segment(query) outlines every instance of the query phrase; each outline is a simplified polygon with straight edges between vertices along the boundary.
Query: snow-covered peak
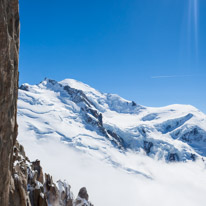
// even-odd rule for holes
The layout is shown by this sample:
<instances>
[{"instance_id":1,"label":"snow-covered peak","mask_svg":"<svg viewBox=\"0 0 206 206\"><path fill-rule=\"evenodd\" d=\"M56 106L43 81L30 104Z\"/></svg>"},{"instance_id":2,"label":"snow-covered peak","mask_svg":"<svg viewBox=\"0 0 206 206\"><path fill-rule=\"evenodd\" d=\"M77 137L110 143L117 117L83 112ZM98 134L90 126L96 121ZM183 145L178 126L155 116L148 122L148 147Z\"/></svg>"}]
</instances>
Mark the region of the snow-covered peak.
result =
<instances>
[{"instance_id":1,"label":"snow-covered peak","mask_svg":"<svg viewBox=\"0 0 206 206\"><path fill-rule=\"evenodd\" d=\"M111 110L118 110L118 112L128 111L128 112L135 111L130 109L130 111L129 111L128 107L132 108L133 107L137 106L137 104L135 102L131 101L129 101L123 98L116 94L104 93L102 93L86 84L83 83L73 79L66 79L64 80L59 82L60 84L64 86L68 86L75 89L83 91L87 96L95 101L95 99L98 99L98 104L107 104ZM139 104L138 107L140 107ZM124 110L125 107L125 111ZM124 111L121 111L122 110Z\"/></svg>"},{"instance_id":2,"label":"snow-covered peak","mask_svg":"<svg viewBox=\"0 0 206 206\"><path fill-rule=\"evenodd\" d=\"M66 79L59 82L50 79L46 79L37 85L31 85L25 84L21 86L19 92L18 113L18 117L20 128L20 135L30 133L26 136L32 136L36 138L54 138L98 158L107 160L111 163L121 165L116 155L119 152L126 152L131 151L141 153L157 159L164 159L168 161L180 161L194 160L199 157L206 156L206 116L193 106L187 105L171 105L164 107L155 108L151 107L145 107L124 99L115 94L102 93L85 84L72 79Z\"/></svg>"},{"instance_id":3,"label":"snow-covered peak","mask_svg":"<svg viewBox=\"0 0 206 206\"><path fill-rule=\"evenodd\" d=\"M81 90L87 94L88 93L92 93L98 95L96 96L101 96L101 93L88 85L76 80L72 79L66 79L59 82L59 83L64 86L71 86L69 87L74 88L78 90Z\"/></svg>"},{"instance_id":4,"label":"snow-covered peak","mask_svg":"<svg viewBox=\"0 0 206 206\"><path fill-rule=\"evenodd\" d=\"M64 90L73 90L69 92L72 93L78 93L78 95L86 95L87 98L93 106L99 110L99 111L104 112L108 110L114 111L120 113L138 114L140 111L144 109L144 107L135 103L134 101L129 101L123 98L116 94L104 93L100 92L97 90L84 83L77 81L73 79L66 79L62 81L57 82L57 81L46 78L44 80L37 85L32 86L28 84L24 84L20 86L20 89L23 90L30 91L36 93L41 92L42 89L48 89L56 92L60 92Z\"/></svg>"}]
</instances>

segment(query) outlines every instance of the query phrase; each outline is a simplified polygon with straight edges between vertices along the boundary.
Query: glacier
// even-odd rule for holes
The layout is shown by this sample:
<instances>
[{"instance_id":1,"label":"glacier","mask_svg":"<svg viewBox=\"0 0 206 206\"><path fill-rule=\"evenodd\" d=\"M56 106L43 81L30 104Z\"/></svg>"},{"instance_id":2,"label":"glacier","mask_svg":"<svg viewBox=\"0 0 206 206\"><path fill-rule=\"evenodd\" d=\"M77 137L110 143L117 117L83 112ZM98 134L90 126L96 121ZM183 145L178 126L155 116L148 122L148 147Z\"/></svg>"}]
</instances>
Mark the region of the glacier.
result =
<instances>
[{"instance_id":1,"label":"glacier","mask_svg":"<svg viewBox=\"0 0 206 206\"><path fill-rule=\"evenodd\" d=\"M20 87L18 105L18 121L24 126L24 130L32 130L37 138L45 138L54 137L72 146L91 154L95 153L104 154L108 153L110 147L115 147L121 152L126 152L130 150L137 152L144 152L151 157L159 159L163 158L167 161L185 161L203 157L206 155L206 116L193 106L187 105L172 105L160 108L154 108L141 106L132 101L128 101L114 94L101 93L87 85L72 79L66 79L57 83L55 80L46 79L39 84L34 86L25 84Z\"/></svg>"},{"instance_id":2,"label":"glacier","mask_svg":"<svg viewBox=\"0 0 206 206\"><path fill-rule=\"evenodd\" d=\"M94 171L102 176L103 182L106 174L108 181L113 181L117 183L117 177L128 180L135 189L136 186L131 179L135 178L134 182L138 180L142 185L149 184L153 188L150 184L158 179L161 182L167 181L165 175L171 175L171 180L179 184L181 178L185 180L187 185L193 183L189 182L194 173L199 175L202 180L205 175L206 137L206 115L191 105L171 105L164 107L148 107L137 104L133 101L129 101L115 94L102 93L83 83L72 79L66 79L59 82L46 78L42 82L36 85L22 84L19 89L18 106L19 140L24 146L30 158L38 158L42 160L44 168L48 169L52 174L63 175L67 179L68 174L75 176L75 171L71 168L77 168L76 171L80 176L85 175L79 170L83 170L88 176L85 181L91 190L97 186L90 182L92 178L99 182L101 178L97 175L93 174ZM111 191L107 188L110 202L99 201L103 197L99 198L91 197L100 205L139 205L137 204L127 203L129 197L120 198L112 203L111 198L112 198ZM199 204L197 204L197 199L193 202L189 200L186 201L188 205L203 205L200 197L206 190L206 188L201 186L198 190L199 191L198 198ZM140 199L141 205L149 205L153 202L148 201L144 201L137 195ZM154 205L161 205L161 198L157 195L154 199L159 198ZM180 192L181 200L185 201L185 195ZM187 193L197 192L191 185L191 190ZM53 168L52 164L53 160L58 167ZM166 205L174 205L173 200ZM65 162L69 163L70 167L65 166ZM83 181L79 176L76 181ZM114 190L113 185L106 185ZM174 194L176 189L172 189L171 194ZM170 188L165 196L168 198ZM84 164L83 168L77 162ZM178 171L181 177L177 178ZM164 193L162 187L160 191ZM186 173L184 168L187 168ZM94 192L96 195L96 188ZM108 171L103 173L104 170ZM63 171L65 169L67 173Z\"/></svg>"}]
</instances>

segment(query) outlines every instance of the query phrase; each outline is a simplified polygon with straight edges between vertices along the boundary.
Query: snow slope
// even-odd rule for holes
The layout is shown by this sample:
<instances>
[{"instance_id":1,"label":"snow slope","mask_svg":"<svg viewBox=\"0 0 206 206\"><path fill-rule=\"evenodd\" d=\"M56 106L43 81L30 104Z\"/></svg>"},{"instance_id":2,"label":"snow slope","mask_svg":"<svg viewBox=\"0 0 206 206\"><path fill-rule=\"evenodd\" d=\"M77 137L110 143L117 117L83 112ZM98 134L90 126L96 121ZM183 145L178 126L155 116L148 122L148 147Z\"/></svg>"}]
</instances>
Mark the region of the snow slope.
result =
<instances>
[{"instance_id":1,"label":"snow slope","mask_svg":"<svg viewBox=\"0 0 206 206\"><path fill-rule=\"evenodd\" d=\"M206 181L204 160L206 153L206 115L190 105L172 105L160 108L154 108L141 106L132 101L128 101L114 94L101 93L87 85L72 79L66 79L60 82L46 79L37 85L31 85L25 84L20 87L19 91L18 110L19 140L24 146L30 158L38 158L42 160L42 165L56 177L67 178L71 185L77 185L77 190L85 184L94 195L91 199L98 205L124 205L133 206L138 205L130 202L138 201L143 206L152 205L166 205L162 201L162 194L171 201L167 205L181 205L186 203L192 206L203 205L202 196L206 191L206 187L201 185ZM152 201L142 198L147 196L147 192L134 192L142 187L151 192L157 189L157 193L151 194ZM126 187L131 195L126 197L120 188ZM170 198L170 194L179 198L179 204ZM165 162L187 162L179 165L167 164ZM193 200L187 198L194 194ZM72 184L72 180L71 175L75 181ZM172 186L177 183L177 188ZM111 191L119 191L115 194ZM103 192L107 195L105 199ZM182 193L183 189L187 193ZM106 183L111 181L113 184ZM119 194L122 194L120 199Z\"/></svg>"},{"instance_id":2,"label":"snow slope","mask_svg":"<svg viewBox=\"0 0 206 206\"><path fill-rule=\"evenodd\" d=\"M115 147L119 149L119 152L125 152L129 150L144 152L151 157L159 159L165 159L168 161L180 161L193 160L197 157L206 156L206 116L195 108L189 105L172 105L160 108L151 108L138 105L134 102L128 101L114 94L109 94L101 93L85 84L71 79L66 79L60 82L52 80L46 79L38 85L33 86L25 84L21 86L19 91L18 112L18 119L21 125L20 129L24 131L28 130L33 133L38 138L56 138L72 146L91 154L99 157L105 159L105 155L112 161L108 152L111 148Z\"/></svg>"}]
</instances>

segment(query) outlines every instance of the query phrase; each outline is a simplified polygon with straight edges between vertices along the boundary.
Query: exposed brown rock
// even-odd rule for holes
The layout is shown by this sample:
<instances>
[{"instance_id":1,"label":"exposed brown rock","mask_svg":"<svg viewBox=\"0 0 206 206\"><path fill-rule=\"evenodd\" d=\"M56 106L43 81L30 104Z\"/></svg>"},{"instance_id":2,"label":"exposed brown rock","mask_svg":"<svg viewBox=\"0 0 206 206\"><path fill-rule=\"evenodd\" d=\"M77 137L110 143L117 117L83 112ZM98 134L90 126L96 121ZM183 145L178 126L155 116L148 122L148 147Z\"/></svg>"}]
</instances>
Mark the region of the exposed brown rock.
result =
<instances>
[{"instance_id":1,"label":"exposed brown rock","mask_svg":"<svg viewBox=\"0 0 206 206\"><path fill-rule=\"evenodd\" d=\"M48 206L46 197L44 193L43 182L38 181L38 171L33 169L33 163L30 163L29 159L26 157L23 146L21 146L17 141L14 148L14 153L13 176L14 184L12 184L12 186L10 190L10 200L9 205L12 206ZM37 164L41 169L40 162L41 161L35 161L39 163Z\"/></svg>"},{"instance_id":2,"label":"exposed brown rock","mask_svg":"<svg viewBox=\"0 0 206 206\"><path fill-rule=\"evenodd\" d=\"M52 176L48 175L50 174L45 174L45 185L44 183L45 192L48 202L51 205L57 205L58 203L58 190L56 186L53 182Z\"/></svg>"},{"instance_id":3,"label":"exposed brown rock","mask_svg":"<svg viewBox=\"0 0 206 206\"><path fill-rule=\"evenodd\" d=\"M66 206L73 206L73 198L74 200L73 193L71 191L71 186L65 181L59 181L61 180L57 181L58 188L59 192L59 205Z\"/></svg>"},{"instance_id":4,"label":"exposed brown rock","mask_svg":"<svg viewBox=\"0 0 206 206\"><path fill-rule=\"evenodd\" d=\"M78 194L78 196L74 202L74 206L83 206L81 205L88 206L93 206L93 204L88 201L89 197L88 192L87 194L87 190L84 186L83 188L81 188Z\"/></svg>"},{"instance_id":5,"label":"exposed brown rock","mask_svg":"<svg viewBox=\"0 0 206 206\"><path fill-rule=\"evenodd\" d=\"M33 191L30 191L29 195L30 201L32 206L48 206L47 200L45 196L44 197L43 188L42 186L41 188L32 190Z\"/></svg>"},{"instance_id":6,"label":"exposed brown rock","mask_svg":"<svg viewBox=\"0 0 206 206\"><path fill-rule=\"evenodd\" d=\"M27 178L28 180L28 167L23 147L21 146L16 142L14 149L13 158L14 161L13 172L11 179L10 189L9 204L7 205L14 206L30 206L30 202L29 197L27 191L27 187L28 183Z\"/></svg>"},{"instance_id":7,"label":"exposed brown rock","mask_svg":"<svg viewBox=\"0 0 206 206\"><path fill-rule=\"evenodd\" d=\"M70 185L64 181L63 183L60 179L57 183L54 183L52 178L49 174L45 174L45 183L43 177L40 183L41 178L39 178L39 174L43 174L43 171L39 159L34 162L30 162L28 158L26 157L23 146L22 146L16 141L13 154L14 155L13 160L14 160L13 167L13 172L11 180L9 206L49 206L47 205L56 206L73 206L73 196Z\"/></svg>"},{"instance_id":8,"label":"exposed brown rock","mask_svg":"<svg viewBox=\"0 0 206 206\"><path fill-rule=\"evenodd\" d=\"M34 165L39 168L41 168L41 172L43 175L42 169L40 165L40 161L37 161L30 163L29 159L26 157L23 146L21 145L16 141L16 142L13 155L14 155L13 160L14 160L13 167L13 172L10 190L9 206L48 206L47 199L45 195L44 187L43 186L43 182L38 181L38 169L34 170Z\"/></svg>"},{"instance_id":9,"label":"exposed brown rock","mask_svg":"<svg viewBox=\"0 0 206 206\"><path fill-rule=\"evenodd\" d=\"M52 178L49 174L45 174L45 184L44 182L45 196L47 197L48 203L49 204L53 206L73 206L73 198L74 200L73 194L72 194L70 185L64 181L65 182L60 181L60 180L55 183L54 183Z\"/></svg>"},{"instance_id":10,"label":"exposed brown rock","mask_svg":"<svg viewBox=\"0 0 206 206\"><path fill-rule=\"evenodd\" d=\"M32 169L35 171L37 171L37 180L43 184L43 174L42 167L40 165L40 160L35 160L37 161L32 162Z\"/></svg>"},{"instance_id":11,"label":"exposed brown rock","mask_svg":"<svg viewBox=\"0 0 206 206\"><path fill-rule=\"evenodd\" d=\"M17 125L16 121L17 103L18 81L18 63L19 41L19 13L18 0L0 0L0 173L1 171L0 180L0 202L2 206L7 206L9 199L9 189L10 181L12 184L16 184L15 180L11 182L12 167L13 161L12 162L13 154L13 147L16 139L17 133Z\"/></svg>"},{"instance_id":12,"label":"exposed brown rock","mask_svg":"<svg viewBox=\"0 0 206 206\"><path fill-rule=\"evenodd\" d=\"M84 199L88 200L89 197L87 191L85 187L84 187L82 188L81 188L78 194L78 196Z\"/></svg>"}]
</instances>

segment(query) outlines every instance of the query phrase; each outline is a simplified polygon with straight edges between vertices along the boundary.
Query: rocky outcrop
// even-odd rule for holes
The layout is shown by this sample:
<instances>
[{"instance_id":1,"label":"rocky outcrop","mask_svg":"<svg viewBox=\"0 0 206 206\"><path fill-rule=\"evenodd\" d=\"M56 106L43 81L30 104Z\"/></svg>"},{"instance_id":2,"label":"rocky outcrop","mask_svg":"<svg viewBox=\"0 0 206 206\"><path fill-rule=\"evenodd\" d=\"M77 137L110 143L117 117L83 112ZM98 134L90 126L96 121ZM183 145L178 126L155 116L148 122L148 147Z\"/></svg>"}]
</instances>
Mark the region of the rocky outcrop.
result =
<instances>
[{"instance_id":1,"label":"rocky outcrop","mask_svg":"<svg viewBox=\"0 0 206 206\"><path fill-rule=\"evenodd\" d=\"M18 0L0 0L0 204L3 206L7 206L9 199L9 191L10 181L13 186L16 183L15 180L11 180L13 157L13 148L17 135L17 125L16 121L17 103L18 81L18 63L19 41L19 15ZM22 192L20 187L19 190Z\"/></svg>"},{"instance_id":2,"label":"rocky outcrop","mask_svg":"<svg viewBox=\"0 0 206 206\"><path fill-rule=\"evenodd\" d=\"M44 193L47 198L48 205L57 206L73 206L74 198L74 196L72 192L71 191L71 186L65 181L57 181L57 183L54 183L52 178L49 174L45 174Z\"/></svg>"},{"instance_id":3,"label":"rocky outcrop","mask_svg":"<svg viewBox=\"0 0 206 206\"><path fill-rule=\"evenodd\" d=\"M143 147L147 155L148 154L149 154L151 150L152 146L153 148L153 143L152 142L144 141L144 147Z\"/></svg>"},{"instance_id":4,"label":"rocky outcrop","mask_svg":"<svg viewBox=\"0 0 206 206\"><path fill-rule=\"evenodd\" d=\"M169 162L178 162L179 161L179 157L177 153L170 153L168 157Z\"/></svg>"},{"instance_id":5,"label":"rocky outcrop","mask_svg":"<svg viewBox=\"0 0 206 206\"><path fill-rule=\"evenodd\" d=\"M10 188L10 192L9 205L12 206L20 206L18 205L25 206L29 206L34 205L30 203L33 202L33 199L40 199L38 196L38 190L40 187L37 188L38 183L36 179L37 179L37 172L33 170L32 169L29 161L25 154L23 147L16 142L14 149L13 160L14 158L13 168L13 172L11 184Z\"/></svg>"},{"instance_id":6,"label":"rocky outcrop","mask_svg":"<svg viewBox=\"0 0 206 206\"><path fill-rule=\"evenodd\" d=\"M35 171L37 171L37 181L38 181L43 184L43 172L42 168L40 164L40 160L35 160L37 161L32 162L32 169Z\"/></svg>"},{"instance_id":7,"label":"rocky outcrop","mask_svg":"<svg viewBox=\"0 0 206 206\"><path fill-rule=\"evenodd\" d=\"M80 202L85 204L85 206L93 206L88 200L88 194L86 188L81 189L76 200L74 200L74 196L71 190L71 186L65 181L58 180L56 183L53 180L51 175L47 174L43 175L43 170L40 164L39 160L32 162L26 157L23 146L22 147L17 141L14 148L13 159L14 160L13 167L13 172L11 184L10 189L10 193L9 206L78 206Z\"/></svg>"},{"instance_id":8,"label":"rocky outcrop","mask_svg":"<svg viewBox=\"0 0 206 206\"><path fill-rule=\"evenodd\" d=\"M74 206L83 206L81 205L86 206L94 206L88 201L89 197L89 194L88 196L87 190L84 186L83 188L81 188L78 194L78 196L74 202Z\"/></svg>"},{"instance_id":9,"label":"rocky outcrop","mask_svg":"<svg viewBox=\"0 0 206 206\"><path fill-rule=\"evenodd\" d=\"M168 133L175 130L176 129L182 126L182 125L193 117L193 114L190 113L186 115L179 118L171 119L168 120L156 125L157 130L163 133L164 134Z\"/></svg>"}]
</instances>

